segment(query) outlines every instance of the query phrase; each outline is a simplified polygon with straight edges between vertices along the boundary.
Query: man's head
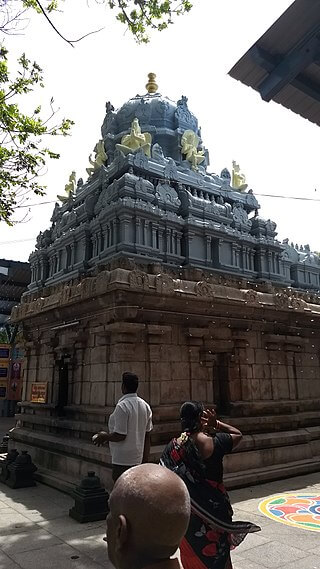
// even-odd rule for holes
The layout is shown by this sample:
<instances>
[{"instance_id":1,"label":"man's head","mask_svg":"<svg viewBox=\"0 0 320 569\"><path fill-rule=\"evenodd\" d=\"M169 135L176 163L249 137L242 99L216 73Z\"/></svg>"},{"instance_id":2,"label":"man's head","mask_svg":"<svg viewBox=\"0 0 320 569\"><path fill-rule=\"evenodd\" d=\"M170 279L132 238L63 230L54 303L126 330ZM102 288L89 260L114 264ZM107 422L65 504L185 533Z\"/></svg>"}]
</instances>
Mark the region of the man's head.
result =
<instances>
[{"instance_id":1,"label":"man's head","mask_svg":"<svg viewBox=\"0 0 320 569\"><path fill-rule=\"evenodd\" d=\"M138 388L139 380L137 375L130 372L124 372L122 376L122 390L123 394L133 393L137 393L136 392Z\"/></svg>"},{"instance_id":2,"label":"man's head","mask_svg":"<svg viewBox=\"0 0 320 569\"><path fill-rule=\"evenodd\" d=\"M150 564L170 558L178 548L181 540L185 534L188 526L190 514L190 501L188 492L184 483L177 475L165 468L154 464L144 464L132 468L127 471L118 479L110 496L109 503L110 511L107 518L107 531L108 553L110 560L117 569L141 569Z\"/></svg>"}]
</instances>

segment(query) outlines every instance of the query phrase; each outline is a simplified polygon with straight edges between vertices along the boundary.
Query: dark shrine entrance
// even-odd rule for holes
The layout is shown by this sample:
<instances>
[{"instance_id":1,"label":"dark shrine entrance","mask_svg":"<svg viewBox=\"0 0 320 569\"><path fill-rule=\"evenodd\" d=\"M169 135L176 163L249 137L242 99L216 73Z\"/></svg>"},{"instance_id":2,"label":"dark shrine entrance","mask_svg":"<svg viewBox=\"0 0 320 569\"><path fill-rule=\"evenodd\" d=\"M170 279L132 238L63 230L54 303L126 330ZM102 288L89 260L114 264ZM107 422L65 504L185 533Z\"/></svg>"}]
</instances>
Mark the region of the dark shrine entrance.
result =
<instances>
[{"instance_id":1,"label":"dark shrine entrance","mask_svg":"<svg viewBox=\"0 0 320 569\"><path fill-rule=\"evenodd\" d=\"M69 368L68 363L70 358L69 355L64 355L58 362L58 393L57 412L58 416L63 417L65 414L65 408L68 403L68 382Z\"/></svg>"},{"instance_id":2,"label":"dark shrine entrance","mask_svg":"<svg viewBox=\"0 0 320 569\"><path fill-rule=\"evenodd\" d=\"M230 401L229 378L229 357L230 357L228 353L220 353L216 355L216 362L213 368L213 385L214 401L217 407L217 412L220 414L228 414L230 410Z\"/></svg>"}]
</instances>

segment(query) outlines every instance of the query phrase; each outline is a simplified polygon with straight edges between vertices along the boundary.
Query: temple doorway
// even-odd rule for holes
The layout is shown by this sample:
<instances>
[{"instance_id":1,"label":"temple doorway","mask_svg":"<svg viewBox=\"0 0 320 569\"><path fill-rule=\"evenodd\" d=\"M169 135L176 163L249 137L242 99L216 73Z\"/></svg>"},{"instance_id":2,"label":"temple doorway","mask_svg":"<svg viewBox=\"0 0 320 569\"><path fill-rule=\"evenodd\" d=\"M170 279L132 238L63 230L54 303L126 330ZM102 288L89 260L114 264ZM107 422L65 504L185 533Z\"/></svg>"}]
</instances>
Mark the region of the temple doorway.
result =
<instances>
[{"instance_id":1,"label":"temple doorway","mask_svg":"<svg viewBox=\"0 0 320 569\"><path fill-rule=\"evenodd\" d=\"M220 353L216 355L216 362L213 368L213 385L214 401L217 406L217 410L218 414L228 414L230 410L230 401L229 378L229 353Z\"/></svg>"},{"instance_id":2,"label":"temple doorway","mask_svg":"<svg viewBox=\"0 0 320 569\"><path fill-rule=\"evenodd\" d=\"M67 359L69 359L69 356L63 356L58 363L58 395L57 410L57 414L61 417L65 415L65 408L68 403L68 378L69 372Z\"/></svg>"}]
</instances>

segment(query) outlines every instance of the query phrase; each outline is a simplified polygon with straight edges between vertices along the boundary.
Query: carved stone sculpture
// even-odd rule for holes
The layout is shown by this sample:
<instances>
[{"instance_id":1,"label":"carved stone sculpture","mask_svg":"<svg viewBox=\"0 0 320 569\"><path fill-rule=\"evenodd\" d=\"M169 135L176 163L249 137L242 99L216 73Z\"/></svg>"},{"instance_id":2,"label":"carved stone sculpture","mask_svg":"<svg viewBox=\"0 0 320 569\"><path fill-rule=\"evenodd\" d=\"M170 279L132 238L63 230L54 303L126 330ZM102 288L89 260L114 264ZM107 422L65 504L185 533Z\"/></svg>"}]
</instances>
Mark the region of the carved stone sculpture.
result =
<instances>
[{"instance_id":1,"label":"carved stone sculpture","mask_svg":"<svg viewBox=\"0 0 320 569\"><path fill-rule=\"evenodd\" d=\"M106 108L106 114L110 114L111 113L115 110L113 105L112 105L110 101L107 101L105 106Z\"/></svg>"},{"instance_id":2,"label":"carved stone sculpture","mask_svg":"<svg viewBox=\"0 0 320 569\"><path fill-rule=\"evenodd\" d=\"M158 143L157 143L153 145L152 150L152 158L159 162L160 162L164 163L165 159L162 148Z\"/></svg>"},{"instance_id":3,"label":"carved stone sculpture","mask_svg":"<svg viewBox=\"0 0 320 569\"><path fill-rule=\"evenodd\" d=\"M234 160L232 163L232 187L240 191L244 191L246 190L248 186L246 183L246 179L244 174L240 172L240 167Z\"/></svg>"},{"instance_id":4,"label":"carved stone sculpture","mask_svg":"<svg viewBox=\"0 0 320 569\"><path fill-rule=\"evenodd\" d=\"M221 171L220 178L230 183L231 179L231 176L229 170L226 168L225 168Z\"/></svg>"},{"instance_id":5,"label":"carved stone sculpture","mask_svg":"<svg viewBox=\"0 0 320 569\"><path fill-rule=\"evenodd\" d=\"M62 203L66 203L68 200L73 198L75 192L76 186L76 172L72 171L71 175L69 177L69 181L65 186L65 194L67 195L57 195L57 197Z\"/></svg>"},{"instance_id":6,"label":"carved stone sculpture","mask_svg":"<svg viewBox=\"0 0 320 569\"><path fill-rule=\"evenodd\" d=\"M104 165L108 157L105 151L104 144L103 140L99 140L94 149L95 155L94 159L92 159L92 155L89 156L89 162L92 166L85 169L89 176L93 175L102 165Z\"/></svg>"},{"instance_id":7,"label":"carved stone sculpture","mask_svg":"<svg viewBox=\"0 0 320 569\"><path fill-rule=\"evenodd\" d=\"M151 143L152 138L150 133L142 133L141 130L138 119L136 117L132 122L130 132L129 134L123 136L120 144L116 144L116 149L121 151L125 155L134 153L141 149L142 149L146 156L150 157Z\"/></svg>"},{"instance_id":8,"label":"carved stone sculpture","mask_svg":"<svg viewBox=\"0 0 320 569\"><path fill-rule=\"evenodd\" d=\"M198 170L198 165L202 163L205 159L204 150L198 150L199 143L200 139L194 131L190 130L186 130L183 134L181 140L181 148L182 146L181 152L191 164L193 170Z\"/></svg>"}]
</instances>

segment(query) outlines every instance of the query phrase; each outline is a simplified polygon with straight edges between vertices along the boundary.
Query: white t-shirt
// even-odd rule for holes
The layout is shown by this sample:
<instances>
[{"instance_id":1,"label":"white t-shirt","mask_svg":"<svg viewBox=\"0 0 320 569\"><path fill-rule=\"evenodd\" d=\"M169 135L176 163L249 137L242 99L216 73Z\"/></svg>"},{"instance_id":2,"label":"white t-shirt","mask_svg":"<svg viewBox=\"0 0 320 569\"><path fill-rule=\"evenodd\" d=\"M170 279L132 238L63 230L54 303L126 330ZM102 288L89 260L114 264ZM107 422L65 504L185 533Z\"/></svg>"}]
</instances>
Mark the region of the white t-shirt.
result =
<instances>
[{"instance_id":1,"label":"white t-shirt","mask_svg":"<svg viewBox=\"0 0 320 569\"><path fill-rule=\"evenodd\" d=\"M125 440L118 442L109 442L109 446L112 459L112 464L127 466L134 466L142 463L144 444L146 432L150 432L153 428L152 421L152 412L150 407L142 398L138 397L137 393L129 393L120 398L115 408L114 412L110 415L108 426L110 433L115 433L126 435Z\"/></svg>"}]
</instances>

